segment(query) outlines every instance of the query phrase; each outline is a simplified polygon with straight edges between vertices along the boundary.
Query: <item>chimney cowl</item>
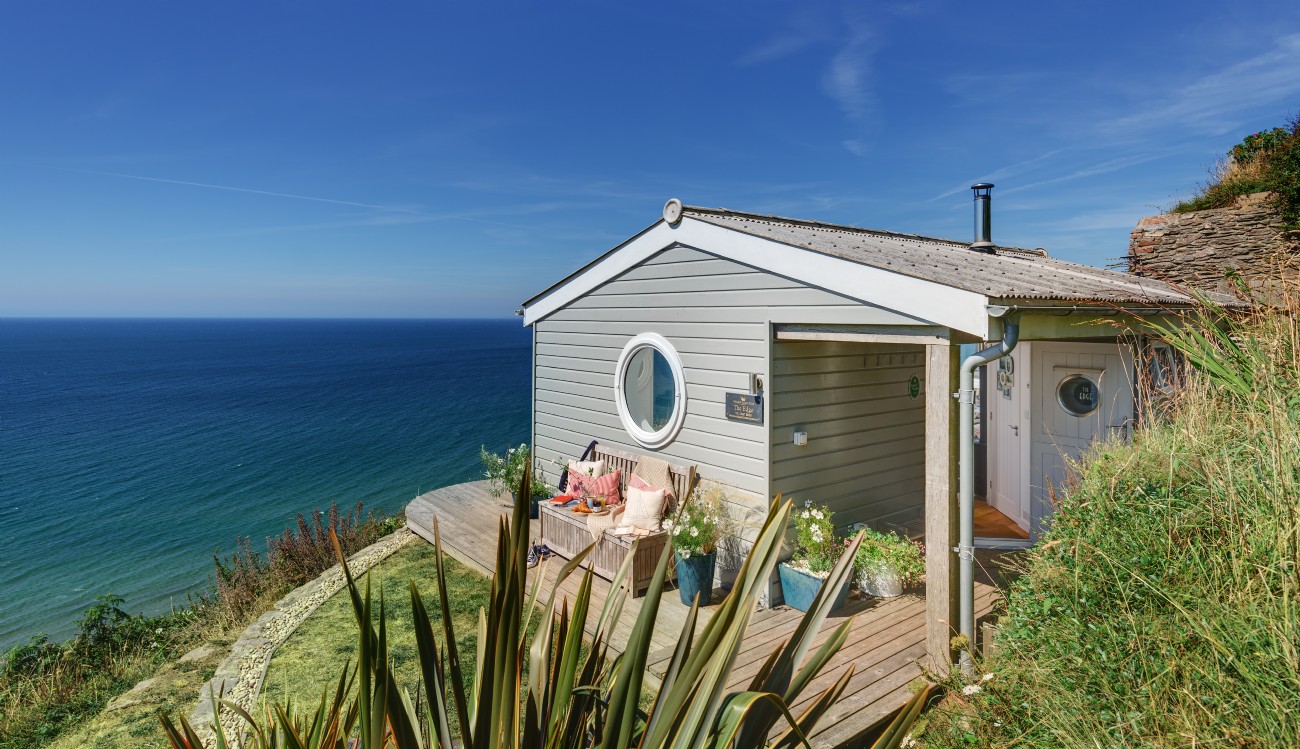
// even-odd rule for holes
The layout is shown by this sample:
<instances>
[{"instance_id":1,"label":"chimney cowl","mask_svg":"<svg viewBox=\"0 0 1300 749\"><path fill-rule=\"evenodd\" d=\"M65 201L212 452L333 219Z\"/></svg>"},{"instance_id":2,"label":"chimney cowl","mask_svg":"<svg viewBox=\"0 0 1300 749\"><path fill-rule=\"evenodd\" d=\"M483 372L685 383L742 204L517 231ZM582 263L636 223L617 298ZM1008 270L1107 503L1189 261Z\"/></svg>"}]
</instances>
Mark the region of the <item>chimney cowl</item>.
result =
<instances>
[{"instance_id":1,"label":"chimney cowl","mask_svg":"<svg viewBox=\"0 0 1300 749\"><path fill-rule=\"evenodd\" d=\"M974 240L971 245L971 249L987 253L992 253L997 249L991 238L991 192L994 186L992 183L978 183L971 186L974 200Z\"/></svg>"}]
</instances>

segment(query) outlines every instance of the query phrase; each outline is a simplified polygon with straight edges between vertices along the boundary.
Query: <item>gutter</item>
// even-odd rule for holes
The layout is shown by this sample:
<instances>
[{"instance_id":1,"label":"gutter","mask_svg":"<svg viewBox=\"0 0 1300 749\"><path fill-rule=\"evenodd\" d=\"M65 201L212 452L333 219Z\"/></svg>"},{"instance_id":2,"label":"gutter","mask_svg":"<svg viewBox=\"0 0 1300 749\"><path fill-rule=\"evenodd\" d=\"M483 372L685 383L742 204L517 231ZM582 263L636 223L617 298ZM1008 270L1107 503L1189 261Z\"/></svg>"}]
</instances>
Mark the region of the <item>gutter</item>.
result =
<instances>
[{"instance_id":1,"label":"gutter","mask_svg":"<svg viewBox=\"0 0 1300 749\"><path fill-rule=\"evenodd\" d=\"M973 353L963 361L960 368L959 389L953 396L959 400L959 535L958 546L953 549L959 560L959 634L967 638L967 645L961 652L960 659L962 670L968 673L972 667L971 654L974 647L974 521L974 415L975 405L974 372L977 368L1004 357L1016 347L1019 337L1019 311L1013 308L1001 308L989 307L990 316L1001 317L1003 322L1003 339L998 344Z\"/></svg>"}]
</instances>

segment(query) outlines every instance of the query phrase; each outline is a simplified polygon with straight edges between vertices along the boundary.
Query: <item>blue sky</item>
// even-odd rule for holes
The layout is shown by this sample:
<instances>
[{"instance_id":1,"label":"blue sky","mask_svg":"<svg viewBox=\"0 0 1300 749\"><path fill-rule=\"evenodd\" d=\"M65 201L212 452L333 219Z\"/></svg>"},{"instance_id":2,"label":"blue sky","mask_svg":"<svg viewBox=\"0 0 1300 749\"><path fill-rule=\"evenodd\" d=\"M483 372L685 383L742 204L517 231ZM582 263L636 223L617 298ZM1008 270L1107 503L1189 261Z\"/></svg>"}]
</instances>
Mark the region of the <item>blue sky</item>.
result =
<instances>
[{"instance_id":1,"label":"blue sky","mask_svg":"<svg viewBox=\"0 0 1300 749\"><path fill-rule=\"evenodd\" d=\"M1192 191L1215 159L1248 132L1280 124L1300 109L1300 3L985 3L565 2L542 3L11 3L0 28L0 316L296 316L387 317L507 316L527 297L656 220L666 199L966 240L971 234L970 182L995 181L995 241L1047 248L1058 257L1102 266L1123 255L1133 223Z\"/></svg>"}]
</instances>

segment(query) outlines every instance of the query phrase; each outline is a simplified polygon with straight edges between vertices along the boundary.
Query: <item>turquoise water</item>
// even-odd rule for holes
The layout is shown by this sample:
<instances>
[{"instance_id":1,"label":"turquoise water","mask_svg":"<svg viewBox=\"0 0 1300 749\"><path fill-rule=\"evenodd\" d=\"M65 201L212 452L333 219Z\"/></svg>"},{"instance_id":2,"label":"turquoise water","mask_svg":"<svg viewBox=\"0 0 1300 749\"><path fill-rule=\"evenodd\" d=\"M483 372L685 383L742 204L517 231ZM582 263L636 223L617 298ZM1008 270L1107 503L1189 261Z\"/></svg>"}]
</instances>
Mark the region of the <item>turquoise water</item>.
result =
<instances>
[{"instance_id":1,"label":"turquoise water","mask_svg":"<svg viewBox=\"0 0 1300 749\"><path fill-rule=\"evenodd\" d=\"M213 549L230 550L237 536L250 536L259 548L298 514L334 501L397 512L420 491L477 478L479 445L498 451L527 440L529 429L529 332L516 321L85 320L0 320L0 650L42 631L57 639L70 634L79 615L101 593L123 595L128 609L154 613L183 602L209 580Z\"/></svg>"}]
</instances>

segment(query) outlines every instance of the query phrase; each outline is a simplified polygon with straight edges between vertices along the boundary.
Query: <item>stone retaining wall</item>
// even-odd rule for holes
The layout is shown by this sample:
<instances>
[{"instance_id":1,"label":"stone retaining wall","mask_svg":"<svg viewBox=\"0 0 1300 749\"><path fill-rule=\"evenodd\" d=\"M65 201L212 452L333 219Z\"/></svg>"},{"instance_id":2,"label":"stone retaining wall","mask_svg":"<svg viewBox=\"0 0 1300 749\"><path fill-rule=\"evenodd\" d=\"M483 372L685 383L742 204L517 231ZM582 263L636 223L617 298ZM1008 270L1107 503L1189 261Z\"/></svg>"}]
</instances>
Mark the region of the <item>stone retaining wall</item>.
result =
<instances>
[{"instance_id":1,"label":"stone retaining wall","mask_svg":"<svg viewBox=\"0 0 1300 749\"><path fill-rule=\"evenodd\" d=\"M201 688L197 707L188 718L190 723L207 745L215 736L213 729L213 695L231 701L251 713L257 702L270 659L276 649L323 603L346 586L346 580L340 565L335 565L316 579L292 591L246 629L217 668L214 677ZM354 576L359 576L418 537L404 527L349 557L349 567ZM246 724L227 708L222 710L221 721L227 737L242 736Z\"/></svg>"},{"instance_id":2,"label":"stone retaining wall","mask_svg":"<svg viewBox=\"0 0 1300 749\"><path fill-rule=\"evenodd\" d=\"M1271 193L1257 193L1240 197L1235 206L1177 214L1163 214L1142 219L1132 232L1128 258L1130 272L1195 287L1232 291L1232 284L1225 280L1229 271L1235 271L1257 286L1261 275L1266 275L1274 268L1277 256L1288 257L1296 253L1296 238L1283 235L1281 219Z\"/></svg>"}]
</instances>

